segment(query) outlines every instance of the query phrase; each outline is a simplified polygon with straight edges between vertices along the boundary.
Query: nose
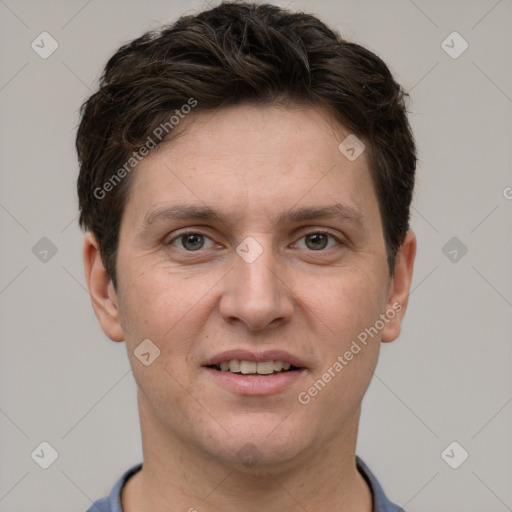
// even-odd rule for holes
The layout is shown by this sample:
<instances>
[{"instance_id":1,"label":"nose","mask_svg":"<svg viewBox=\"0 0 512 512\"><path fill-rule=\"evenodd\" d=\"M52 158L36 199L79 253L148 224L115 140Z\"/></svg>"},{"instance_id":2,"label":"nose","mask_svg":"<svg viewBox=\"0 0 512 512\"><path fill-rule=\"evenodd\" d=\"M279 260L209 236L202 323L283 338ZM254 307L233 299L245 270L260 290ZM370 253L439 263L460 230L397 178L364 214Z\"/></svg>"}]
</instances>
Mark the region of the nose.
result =
<instances>
[{"instance_id":1,"label":"nose","mask_svg":"<svg viewBox=\"0 0 512 512\"><path fill-rule=\"evenodd\" d=\"M256 331L277 327L286 323L290 320L294 312L293 295L284 275L279 271L278 264L270 249L265 249L255 261L246 260L238 254L234 254L234 266L224 280L224 288L220 303L220 314L227 323L241 323L251 330Z\"/></svg>"}]
</instances>

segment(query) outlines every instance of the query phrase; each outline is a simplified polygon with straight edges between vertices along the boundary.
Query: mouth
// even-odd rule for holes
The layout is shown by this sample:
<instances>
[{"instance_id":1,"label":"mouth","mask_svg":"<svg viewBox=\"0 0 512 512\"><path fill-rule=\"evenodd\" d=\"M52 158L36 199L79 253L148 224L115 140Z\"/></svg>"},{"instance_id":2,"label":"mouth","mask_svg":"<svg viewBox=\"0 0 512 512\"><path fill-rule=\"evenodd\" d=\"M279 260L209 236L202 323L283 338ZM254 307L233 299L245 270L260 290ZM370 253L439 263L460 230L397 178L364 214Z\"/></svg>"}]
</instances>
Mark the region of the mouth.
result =
<instances>
[{"instance_id":1,"label":"mouth","mask_svg":"<svg viewBox=\"0 0 512 512\"><path fill-rule=\"evenodd\" d=\"M258 362L254 361L235 359L231 359L229 360L224 360L217 364L208 365L207 367L221 372L228 372L241 375L271 375L280 373L297 371L303 368L295 366L288 361L275 360L263 361Z\"/></svg>"},{"instance_id":2,"label":"mouth","mask_svg":"<svg viewBox=\"0 0 512 512\"><path fill-rule=\"evenodd\" d=\"M295 356L282 350L268 350L264 352L255 352L247 350L231 350L219 354L204 362L203 367L214 383L238 395L272 395L284 391L292 386L297 386L299 381L307 374L308 370L305 363Z\"/></svg>"}]
</instances>

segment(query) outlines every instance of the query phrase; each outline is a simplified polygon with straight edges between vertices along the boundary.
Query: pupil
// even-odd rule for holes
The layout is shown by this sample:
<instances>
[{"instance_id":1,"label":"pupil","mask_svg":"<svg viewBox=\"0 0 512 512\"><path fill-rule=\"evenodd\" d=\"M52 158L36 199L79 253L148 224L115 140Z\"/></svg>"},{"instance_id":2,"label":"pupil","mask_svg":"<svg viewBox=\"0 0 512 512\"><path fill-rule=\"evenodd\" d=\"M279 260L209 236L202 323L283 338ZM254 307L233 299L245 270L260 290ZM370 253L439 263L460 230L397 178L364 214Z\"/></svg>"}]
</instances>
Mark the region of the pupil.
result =
<instances>
[{"instance_id":1,"label":"pupil","mask_svg":"<svg viewBox=\"0 0 512 512\"><path fill-rule=\"evenodd\" d=\"M306 245L311 249L316 250L325 248L327 244L327 236L324 234L319 233L315 234L307 235L306 240ZM307 242L312 242L310 243Z\"/></svg>"},{"instance_id":2,"label":"pupil","mask_svg":"<svg viewBox=\"0 0 512 512\"><path fill-rule=\"evenodd\" d=\"M200 249L203 246L204 242L202 235L194 234L183 235L182 239L184 247L192 251Z\"/></svg>"}]
</instances>

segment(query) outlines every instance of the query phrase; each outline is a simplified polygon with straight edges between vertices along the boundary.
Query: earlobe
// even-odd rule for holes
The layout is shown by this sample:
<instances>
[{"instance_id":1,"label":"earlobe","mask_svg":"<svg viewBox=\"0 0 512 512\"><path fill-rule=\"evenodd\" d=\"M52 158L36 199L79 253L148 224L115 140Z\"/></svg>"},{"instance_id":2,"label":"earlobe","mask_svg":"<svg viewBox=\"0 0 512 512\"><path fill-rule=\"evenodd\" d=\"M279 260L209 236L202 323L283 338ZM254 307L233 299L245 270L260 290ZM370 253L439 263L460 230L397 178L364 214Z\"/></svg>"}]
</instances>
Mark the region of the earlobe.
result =
<instances>
[{"instance_id":1,"label":"earlobe","mask_svg":"<svg viewBox=\"0 0 512 512\"><path fill-rule=\"evenodd\" d=\"M381 342L390 342L396 339L400 335L401 323L406 311L412 278L414 263L416 252L416 238L413 230L408 230L404 241L397 253L394 273L392 279L386 307L386 315L388 322L382 332Z\"/></svg>"},{"instance_id":2,"label":"earlobe","mask_svg":"<svg viewBox=\"0 0 512 512\"><path fill-rule=\"evenodd\" d=\"M83 252L85 276L94 311L99 321L101 328L110 339L117 342L124 341L124 335L119 320L118 300L112 282L107 273L102 261L97 240L92 232L88 232L84 238Z\"/></svg>"}]
</instances>

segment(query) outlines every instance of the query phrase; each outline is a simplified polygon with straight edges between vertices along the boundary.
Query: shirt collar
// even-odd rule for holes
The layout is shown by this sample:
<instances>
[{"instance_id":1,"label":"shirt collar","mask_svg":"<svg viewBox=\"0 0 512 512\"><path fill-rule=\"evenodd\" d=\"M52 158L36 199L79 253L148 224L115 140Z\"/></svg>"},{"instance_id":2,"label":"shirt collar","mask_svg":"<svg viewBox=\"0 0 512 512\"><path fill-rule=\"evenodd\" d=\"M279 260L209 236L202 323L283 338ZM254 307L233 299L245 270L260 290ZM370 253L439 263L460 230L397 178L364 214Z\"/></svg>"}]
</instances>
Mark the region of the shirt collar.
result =
<instances>
[{"instance_id":1,"label":"shirt collar","mask_svg":"<svg viewBox=\"0 0 512 512\"><path fill-rule=\"evenodd\" d=\"M356 455L356 465L358 470L366 481L370 488L373 498L373 512L404 512L403 509L389 501L384 492L380 484L375 476L364 462ZM112 489L108 499L110 507L110 512L123 512L121 506L121 493L123 487L127 480L141 469L143 464L139 463L126 471L116 483Z\"/></svg>"},{"instance_id":2,"label":"shirt collar","mask_svg":"<svg viewBox=\"0 0 512 512\"><path fill-rule=\"evenodd\" d=\"M404 512L404 510L391 502L389 500L386 496L380 484L375 476L364 462L356 455L356 467L365 479L369 486L373 497L373 512Z\"/></svg>"}]
</instances>

